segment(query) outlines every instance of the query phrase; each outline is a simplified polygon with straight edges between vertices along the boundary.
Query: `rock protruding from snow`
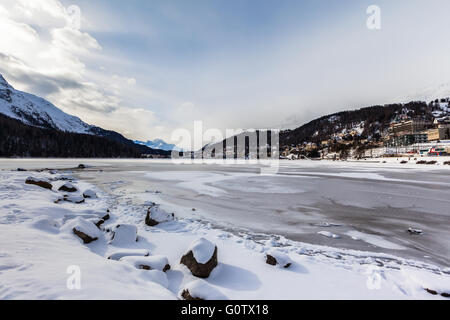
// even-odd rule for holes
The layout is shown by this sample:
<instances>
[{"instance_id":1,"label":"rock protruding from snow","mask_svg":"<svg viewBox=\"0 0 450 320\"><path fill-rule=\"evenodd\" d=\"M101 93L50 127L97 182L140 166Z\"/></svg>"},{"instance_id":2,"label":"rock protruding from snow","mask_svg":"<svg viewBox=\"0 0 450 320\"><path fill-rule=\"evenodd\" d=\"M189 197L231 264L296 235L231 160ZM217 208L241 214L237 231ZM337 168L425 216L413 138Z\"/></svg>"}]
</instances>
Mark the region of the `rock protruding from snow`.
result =
<instances>
[{"instance_id":1,"label":"rock protruding from snow","mask_svg":"<svg viewBox=\"0 0 450 320\"><path fill-rule=\"evenodd\" d=\"M218 290L210 285L206 282L202 280L196 280L185 285L183 289L179 293L179 297L184 300L226 300L229 299Z\"/></svg>"},{"instance_id":2,"label":"rock protruding from snow","mask_svg":"<svg viewBox=\"0 0 450 320\"><path fill-rule=\"evenodd\" d=\"M151 270L157 270L165 272L171 269L170 268L167 257L159 255L154 256L144 256L146 257L127 256L123 257L119 260L131 264L138 269Z\"/></svg>"},{"instance_id":3,"label":"rock protruding from snow","mask_svg":"<svg viewBox=\"0 0 450 320\"><path fill-rule=\"evenodd\" d=\"M292 265L292 261L289 257L289 256L277 250L271 249L266 254L266 263L270 265L277 266L284 268L288 268Z\"/></svg>"},{"instance_id":4,"label":"rock protruding from snow","mask_svg":"<svg viewBox=\"0 0 450 320\"><path fill-rule=\"evenodd\" d=\"M155 226L159 224L160 223L174 220L174 215L173 213L169 213L159 207L161 206L157 204L152 204L148 209L145 221L146 225L151 226Z\"/></svg>"},{"instance_id":5,"label":"rock protruding from snow","mask_svg":"<svg viewBox=\"0 0 450 320\"><path fill-rule=\"evenodd\" d=\"M203 278L207 278L218 263L217 252L217 246L208 240L201 237L200 239L192 243L187 252L181 259L181 263L188 267L192 274L197 277Z\"/></svg>"},{"instance_id":6,"label":"rock protruding from snow","mask_svg":"<svg viewBox=\"0 0 450 320\"><path fill-rule=\"evenodd\" d=\"M65 183L65 184L61 186L58 190L60 191L74 193L72 192L76 192L78 191L77 188L70 183Z\"/></svg>"},{"instance_id":7,"label":"rock protruding from snow","mask_svg":"<svg viewBox=\"0 0 450 320\"><path fill-rule=\"evenodd\" d=\"M63 198L60 198L55 201L55 203L58 203L62 201L69 202L77 204L80 204L85 202L85 200L82 196L76 195L64 195Z\"/></svg>"},{"instance_id":8,"label":"rock protruding from snow","mask_svg":"<svg viewBox=\"0 0 450 320\"><path fill-rule=\"evenodd\" d=\"M83 197L86 198L94 199L97 198L97 197L96 193L92 190L90 189L83 191Z\"/></svg>"},{"instance_id":9,"label":"rock protruding from snow","mask_svg":"<svg viewBox=\"0 0 450 320\"><path fill-rule=\"evenodd\" d=\"M137 242L137 227L134 225L124 224L120 224L115 227L113 231L112 239L110 243L116 245L116 246L129 245L129 244Z\"/></svg>"},{"instance_id":10,"label":"rock protruding from snow","mask_svg":"<svg viewBox=\"0 0 450 320\"><path fill-rule=\"evenodd\" d=\"M80 217L78 217L70 221L63 226L63 230L70 230L77 236L86 244L90 243L98 239L102 234L100 230L92 222L87 220Z\"/></svg>"},{"instance_id":11,"label":"rock protruding from snow","mask_svg":"<svg viewBox=\"0 0 450 320\"><path fill-rule=\"evenodd\" d=\"M421 235L423 234L423 230L410 227L407 231L411 234L414 235Z\"/></svg>"},{"instance_id":12,"label":"rock protruding from snow","mask_svg":"<svg viewBox=\"0 0 450 320\"><path fill-rule=\"evenodd\" d=\"M52 185L48 180L44 179L40 179L32 177L28 177L25 182L26 184L35 185L36 185L43 188L51 190L53 186Z\"/></svg>"},{"instance_id":13,"label":"rock protruding from snow","mask_svg":"<svg viewBox=\"0 0 450 320\"><path fill-rule=\"evenodd\" d=\"M137 257L145 257L150 255L149 251L145 249L122 249L124 250L119 250L112 253L108 256L108 259L113 260L117 260L117 261L124 257L132 256Z\"/></svg>"}]
</instances>

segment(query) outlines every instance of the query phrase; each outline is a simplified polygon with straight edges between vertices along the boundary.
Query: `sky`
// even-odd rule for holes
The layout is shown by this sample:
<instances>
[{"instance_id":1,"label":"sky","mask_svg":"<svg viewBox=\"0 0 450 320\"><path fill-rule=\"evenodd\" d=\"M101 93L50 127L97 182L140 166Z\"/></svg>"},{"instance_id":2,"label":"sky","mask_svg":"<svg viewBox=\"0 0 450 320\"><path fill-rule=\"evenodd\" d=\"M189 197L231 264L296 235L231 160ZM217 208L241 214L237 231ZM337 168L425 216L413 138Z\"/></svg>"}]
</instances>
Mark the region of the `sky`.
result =
<instances>
[{"instance_id":1,"label":"sky","mask_svg":"<svg viewBox=\"0 0 450 320\"><path fill-rule=\"evenodd\" d=\"M175 129L184 128L191 130L195 121L203 121L203 128L227 129L266 128L294 128L323 115L366 106L396 102L401 98L427 88L450 82L450 18L450 2L446 0L327 0L146 0L0 0L0 72L17 89L44 97L66 112L77 116L88 123L120 132L129 138L143 140L161 138L169 142ZM380 29L372 30L367 27L367 9L371 4L380 7Z\"/></svg>"}]
</instances>

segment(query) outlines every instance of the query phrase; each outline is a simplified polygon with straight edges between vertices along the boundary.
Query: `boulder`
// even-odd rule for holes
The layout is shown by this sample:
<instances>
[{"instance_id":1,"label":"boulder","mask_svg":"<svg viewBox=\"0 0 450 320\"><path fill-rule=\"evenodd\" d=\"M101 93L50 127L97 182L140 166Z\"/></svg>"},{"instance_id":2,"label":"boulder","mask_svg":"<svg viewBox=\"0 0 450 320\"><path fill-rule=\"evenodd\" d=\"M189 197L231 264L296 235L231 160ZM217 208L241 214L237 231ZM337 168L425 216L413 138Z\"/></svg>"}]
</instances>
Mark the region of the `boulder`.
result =
<instances>
[{"instance_id":1,"label":"boulder","mask_svg":"<svg viewBox=\"0 0 450 320\"><path fill-rule=\"evenodd\" d=\"M112 238L110 242L112 244L120 246L121 245L127 245L138 241L137 234L137 227L134 225L123 224L119 224L113 229L112 234Z\"/></svg>"},{"instance_id":2,"label":"boulder","mask_svg":"<svg viewBox=\"0 0 450 320\"><path fill-rule=\"evenodd\" d=\"M95 225L97 226L97 228L101 229L101 225L106 221L102 219L98 220L96 223L95 221Z\"/></svg>"},{"instance_id":3,"label":"boulder","mask_svg":"<svg viewBox=\"0 0 450 320\"><path fill-rule=\"evenodd\" d=\"M85 244L91 243L92 242L98 239L99 238L95 237L94 238L83 232L75 228L73 228L73 231L78 237L82 239Z\"/></svg>"},{"instance_id":4,"label":"boulder","mask_svg":"<svg viewBox=\"0 0 450 320\"><path fill-rule=\"evenodd\" d=\"M168 260L165 256L155 255L157 256L146 256L142 257L130 256L125 256L120 259L120 261L123 261L132 265L136 268L140 269L149 270L157 270L165 272L170 270L170 266Z\"/></svg>"},{"instance_id":5,"label":"boulder","mask_svg":"<svg viewBox=\"0 0 450 320\"><path fill-rule=\"evenodd\" d=\"M20 172L25 172L28 170L21 168L17 168L17 171Z\"/></svg>"},{"instance_id":6,"label":"boulder","mask_svg":"<svg viewBox=\"0 0 450 320\"><path fill-rule=\"evenodd\" d=\"M155 226L159 224L160 223L174 220L174 215L173 213L169 213L159 207L161 205L153 204L148 208L145 220L145 224L149 226Z\"/></svg>"},{"instance_id":7,"label":"boulder","mask_svg":"<svg viewBox=\"0 0 450 320\"><path fill-rule=\"evenodd\" d=\"M92 222L80 217L71 220L64 225L62 229L64 231L69 232L69 230L83 241L84 244L87 244L97 240L102 234L100 230Z\"/></svg>"},{"instance_id":8,"label":"boulder","mask_svg":"<svg viewBox=\"0 0 450 320\"><path fill-rule=\"evenodd\" d=\"M97 198L97 196L95 192L93 190L89 189L83 192L83 197L85 198L89 198L93 199Z\"/></svg>"},{"instance_id":9,"label":"boulder","mask_svg":"<svg viewBox=\"0 0 450 320\"><path fill-rule=\"evenodd\" d=\"M192 243L187 252L181 259L180 263L185 265L191 272L194 276L202 278L207 278L215 267L218 265L217 251L217 246L211 242L201 237L200 239Z\"/></svg>"},{"instance_id":10,"label":"boulder","mask_svg":"<svg viewBox=\"0 0 450 320\"><path fill-rule=\"evenodd\" d=\"M227 297L218 290L210 285L204 280L195 280L184 285L180 291L178 295L180 299L187 300L227 300Z\"/></svg>"},{"instance_id":11,"label":"boulder","mask_svg":"<svg viewBox=\"0 0 450 320\"><path fill-rule=\"evenodd\" d=\"M77 168L80 169L84 169L87 167L83 164L79 164Z\"/></svg>"},{"instance_id":12,"label":"boulder","mask_svg":"<svg viewBox=\"0 0 450 320\"><path fill-rule=\"evenodd\" d=\"M61 186L58 190L60 191L72 193L78 191L76 187L75 187L70 183L65 183L65 184Z\"/></svg>"},{"instance_id":13,"label":"boulder","mask_svg":"<svg viewBox=\"0 0 450 320\"><path fill-rule=\"evenodd\" d=\"M53 186L52 185L48 180L44 179L39 179L31 177L28 177L25 182L26 184L35 185L36 185L43 188L51 190Z\"/></svg>"},{"instance_id":14,"label":"boulder","mask_svg":"<svg viewBox=\"0 0 450 320\"><path fill-rule=\"evenodd\" d=\"M55 201L55 203L58 203L62 201L69 202L73 203L80 204L85 202L85 200L82 196L72 195L64 195L63 198L60 198Z\"/></svg>"},{"instance_id":15,"label":"boulder","mask_svg":"<svg viewBox=\"0 0 450 320\"><path fill-rule=\"evenodd\" d=\"M419 229L415 229L410 227L407 231L411 234L414 235L419 235L423 234L423 230Z\"/></svg>"},{"instance_id":16,"label":"boulder","mask_svg":"<svg viewBox=\"0 0 450 320\"><path fill-rule=\"evenodd\" d=\"M107 214L101 218L102 220L106 221L110 219L110 215L108 214Z\"/></svg>"},{"instance_id":17,"label":"boulder","mask_svg":"<svg viewBox=\"0 0 450 320\"><path fill-rule=\"evenodd\" d=\"M266 254L266 263L270 265L277 266L284 268L288 268L292 265L292 261L289 257L289 256L279 251L275 250L269 250Z\"/></svg>"},{"instance_id":18,"label":"boulder","mask_svg":"<svg viewBox=\"0 0 450 320\"><path fill-rule=\"evenodd\" d=\"M190 293L188 289L183 289L180 295L180 296L183 300L190 301L200 301L204 300L204 299L196 297L193 297Z\"/></svg>"}]
</instances>

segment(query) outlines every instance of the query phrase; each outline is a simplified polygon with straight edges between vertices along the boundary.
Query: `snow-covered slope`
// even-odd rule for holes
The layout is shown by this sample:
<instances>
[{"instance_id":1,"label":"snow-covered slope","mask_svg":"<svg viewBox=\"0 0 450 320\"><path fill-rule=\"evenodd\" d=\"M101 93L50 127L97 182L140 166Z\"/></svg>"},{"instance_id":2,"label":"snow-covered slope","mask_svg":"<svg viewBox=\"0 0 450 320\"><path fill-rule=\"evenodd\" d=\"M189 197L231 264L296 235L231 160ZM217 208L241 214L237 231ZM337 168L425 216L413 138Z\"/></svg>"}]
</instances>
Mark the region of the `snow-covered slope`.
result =
<instances>
[{"instance_id":1,"label":"snow-covered slope","mask_svg":"<svg viewBox=\"0 0 450 320\"><path fill-rule=\"evenodd\" d=\"M59 130L69 132L91 134L92 126L85 123L77 117L65 113L46 100L31 94L19 91L13 88L4 78L0 73L0 113L23 122L30 125Z\"/></svg>"},{"instance_id":2,"label":"snow-covered slope","mask_svg":"<svg viewBox=\"0 0 450 320\"><path fill-rule=\"evenodd\" d=\"M170 144L161 139L156 139L152 141L150 141L150 140L146 142L135 140L137 141L133 141L137 144L144 145L153 149L157 149L161 150L170 151L174 150L179 151L183 151L174 144Z\"/></svg>"},{"instance_id":3,"label":"snow-covered slope","mask_svg":"<svg viewBox=\"0 0 450 320\"><path fill-rule=\"evenodd\" d=\"M450 83L445 83L438 86L430 87L429 87L421 91L407 96L402 99L398 99L403 102L416 101L423 101L428 103L436 100L437 99L441 99L450 98Z\"/></svg>"}]
</instances>

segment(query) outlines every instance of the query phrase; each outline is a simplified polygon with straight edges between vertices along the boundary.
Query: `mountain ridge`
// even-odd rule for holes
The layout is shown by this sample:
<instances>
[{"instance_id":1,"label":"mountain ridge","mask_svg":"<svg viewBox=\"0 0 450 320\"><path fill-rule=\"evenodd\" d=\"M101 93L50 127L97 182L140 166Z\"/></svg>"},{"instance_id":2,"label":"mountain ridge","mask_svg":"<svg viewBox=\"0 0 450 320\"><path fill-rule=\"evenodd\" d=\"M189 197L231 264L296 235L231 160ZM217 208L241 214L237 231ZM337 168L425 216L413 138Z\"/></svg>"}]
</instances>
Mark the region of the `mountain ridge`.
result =
<instances>
[{"instance_id":1,"label":"mountain ridge","mask_svg":"<svg viewBox=\"0 0 450 320\"><path fill-rule=\"evenodd\" d=\"M17 90L6 81L2 74L0 74L0 113L9 118L17 120L26 125L37 127L43 129L47 129L69 133L91 135L107 139L107 140L123 144L138 150L142 154L168 156L170 153L164 150L156 150L143 145L135 144L132 140L128 139L121 134L114 131L104 129L84 122L79 118L64 112L45 99L32 94Z\"/></svg>"}]
</instances>

